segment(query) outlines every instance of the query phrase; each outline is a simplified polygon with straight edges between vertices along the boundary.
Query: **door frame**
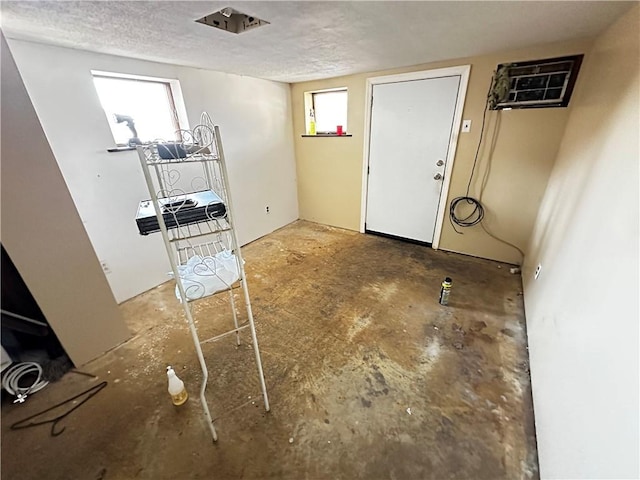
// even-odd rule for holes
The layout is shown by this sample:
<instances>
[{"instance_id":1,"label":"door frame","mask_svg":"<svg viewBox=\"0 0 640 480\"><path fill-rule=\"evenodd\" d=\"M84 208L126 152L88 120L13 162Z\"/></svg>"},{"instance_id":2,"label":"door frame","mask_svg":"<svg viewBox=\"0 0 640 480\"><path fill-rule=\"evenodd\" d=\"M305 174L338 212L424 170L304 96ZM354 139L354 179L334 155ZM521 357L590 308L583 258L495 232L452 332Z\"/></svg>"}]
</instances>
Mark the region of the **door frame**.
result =
<instances>
[{"instance_id":1,"label":"door frame","mask_svg":"<svg viewBox=\"0 0 640 480\"><path fill-rule=\"evenodd\" d=\"M452 76L460 76L460 81L453 120L452 131L449 142L444 174L443 184L440 194L434 234L432 245L432 249L438 249L447 207L447 199L461 125L463 109L466 96L471 65L463 65L451 67L384 76L366 78L366 99L364 132L361 209L360 228L360 233L364 233L366 216L368 188L368 175L370 151L372 103L372 97L374 85L420 80Z\"/></svg>"}]
</instances>

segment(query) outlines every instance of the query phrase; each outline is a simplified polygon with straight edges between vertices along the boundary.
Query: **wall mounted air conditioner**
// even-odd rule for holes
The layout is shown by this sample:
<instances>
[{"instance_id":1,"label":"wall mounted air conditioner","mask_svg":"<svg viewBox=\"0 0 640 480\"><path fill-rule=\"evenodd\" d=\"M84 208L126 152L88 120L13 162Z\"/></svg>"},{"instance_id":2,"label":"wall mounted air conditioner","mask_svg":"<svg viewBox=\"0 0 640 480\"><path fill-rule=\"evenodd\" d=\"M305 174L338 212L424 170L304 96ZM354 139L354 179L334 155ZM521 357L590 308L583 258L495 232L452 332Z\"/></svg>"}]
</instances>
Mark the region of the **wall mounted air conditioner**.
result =
<instances>
[{"instance_id":1,"label":"wall mounted air conditioner","mask_svg":"<svg viewBox=\"0 0 640 480\"><path fill-rule=\"evenodd\" d=\"M509 79L509 89L502 99L498 101L491 109L564 107L568 105L584 55L571 56L498 65L497 72L506 72Z\"/></svg>"}]
</instances>

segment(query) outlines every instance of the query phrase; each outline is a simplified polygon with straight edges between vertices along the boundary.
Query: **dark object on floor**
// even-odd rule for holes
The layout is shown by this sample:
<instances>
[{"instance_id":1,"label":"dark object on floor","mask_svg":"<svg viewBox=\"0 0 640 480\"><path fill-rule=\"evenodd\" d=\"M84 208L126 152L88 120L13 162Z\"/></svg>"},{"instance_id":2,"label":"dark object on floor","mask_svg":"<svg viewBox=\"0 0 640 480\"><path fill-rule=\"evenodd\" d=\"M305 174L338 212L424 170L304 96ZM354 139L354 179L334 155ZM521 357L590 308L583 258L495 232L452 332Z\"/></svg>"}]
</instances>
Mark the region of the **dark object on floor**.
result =
<instances>
[{"instance_id":1,"label":"dark object on floor","mask_svg":"<svg viewBox=\"0 0 640 480\"><path fill-rule=\"evenodd\" d=\"M65 418L107 386L108 382L104 381L74 396L38 413L12 424L10 428L13 430L23 429L51 423L51 436L54 437L63 433L66 427L56 431L56 426L58 422ZM75 405L68 411L51 419L27 423L31 420L56 409L83 396L84 395L88 395L84 399Z\"/></svg>"},{"instance_id":2,"label":"dark object on floor","mask_svg":"<svg viewBox=\"0 0 640 480\"><path fill-rule=\"evenodd\" d=\"M64 376L64 374L71 370L74 366L68 356L64 355L48 361L42 362L43 375L44 379L48 381L53 382L57 381Z\"/></svg>"}]
</instances>

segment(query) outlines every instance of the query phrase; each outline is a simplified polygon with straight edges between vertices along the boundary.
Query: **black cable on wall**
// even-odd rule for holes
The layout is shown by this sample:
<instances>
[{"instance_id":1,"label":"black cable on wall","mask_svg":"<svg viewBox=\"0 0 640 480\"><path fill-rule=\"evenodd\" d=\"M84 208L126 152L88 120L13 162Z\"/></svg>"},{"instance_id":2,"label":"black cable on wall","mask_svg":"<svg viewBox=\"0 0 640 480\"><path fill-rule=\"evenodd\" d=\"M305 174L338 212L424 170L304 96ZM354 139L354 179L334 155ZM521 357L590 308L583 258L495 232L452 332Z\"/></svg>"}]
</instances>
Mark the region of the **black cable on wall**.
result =
<instances>
[{"instance_id":1,"label":"black cable on wall","mask_svg":"<svg viewBox=\"0 0 640 480\"><path fill-rule=\"evenodd\" d=\"M519 252L521 256L521 263L524 258L524 252L517 246L505 240L498 237L491 233L483 222L485 215L485 210L481 202L482 196L487 179L485 178L481 187L480 199L475 198L470 196L470 189L477 166L480 150L483 142L490 96L495 76L493 75L491 80L487 94L479 139L475 154L472 168L465 195L454 198L451 202L449 208L449 218L454 231L458 234L463 234L463 232L458 230L456 226L464 228L480 225L487 235L504 244L513 248ZM466 205L472 207L471 212L463 216L459 215L459 208ZM493 156L490 155L488 169Z\"/></svg>"}]
</instances>

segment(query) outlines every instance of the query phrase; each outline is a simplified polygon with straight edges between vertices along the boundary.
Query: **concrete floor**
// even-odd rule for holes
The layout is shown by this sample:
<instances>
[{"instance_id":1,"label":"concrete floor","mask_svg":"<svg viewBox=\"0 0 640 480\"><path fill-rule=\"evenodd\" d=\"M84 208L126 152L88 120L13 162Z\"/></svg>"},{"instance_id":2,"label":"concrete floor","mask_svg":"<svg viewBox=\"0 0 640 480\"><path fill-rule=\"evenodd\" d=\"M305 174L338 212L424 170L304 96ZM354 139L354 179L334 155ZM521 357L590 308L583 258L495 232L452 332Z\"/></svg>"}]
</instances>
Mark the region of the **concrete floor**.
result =
<instances>
[{"instance_id":1,"label":"concrete floor","mask_svg":"<svg viewBox=\"0 0 640 480\"><path fill-rule=\"evenodd\" d=\"M135 334L130 341L81 368L99 376L99 381L71 373L19 405L2 402L2 479L184 479L188 478L395 479L503 479L538 478L538 472L520 276L510 274L508 265L433 250L425 247L298 221L243 248L272 410L264 413L248 335L237 349L231 337L203 348L212 368L210 403L221 440L212 444L197 396L200 374L191 339L170 282L125 303L121 308ZM67 428L59 437L51 438L48 425L11 432L9 425L106 379L108 386L60 423ZM203 338L224 330L231 323L226 295L195 303ZM173 407L166 391L165 367L173 364L192 396L184 407ZM438 305L439 284L446 275L454 280L449 308Z\"/></svg>"}]
</instances>

